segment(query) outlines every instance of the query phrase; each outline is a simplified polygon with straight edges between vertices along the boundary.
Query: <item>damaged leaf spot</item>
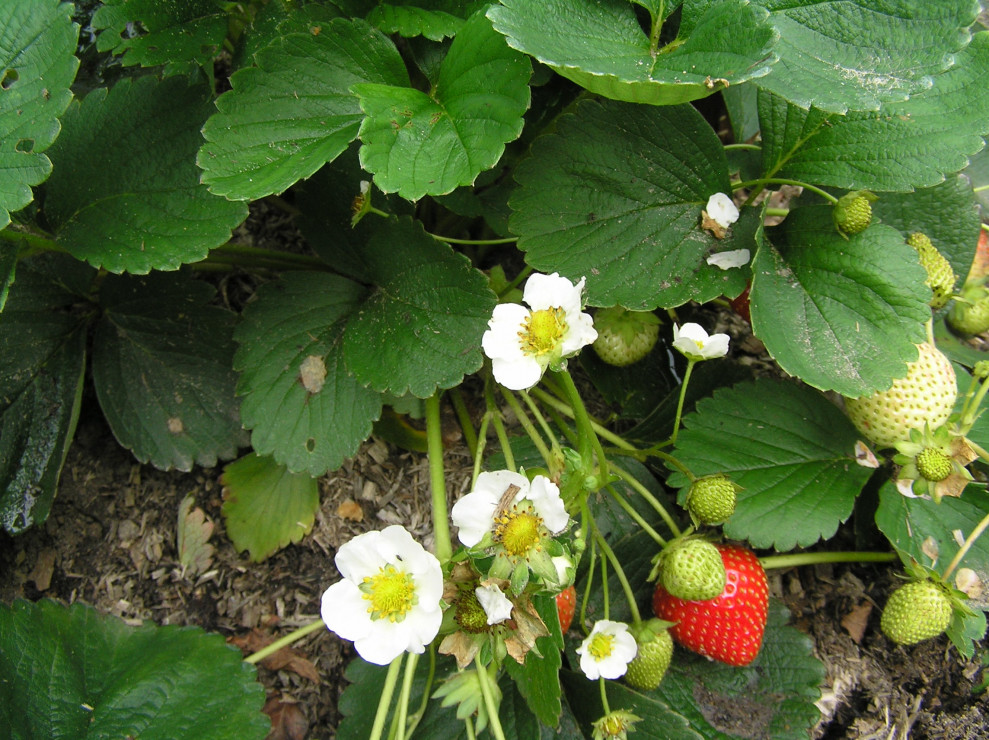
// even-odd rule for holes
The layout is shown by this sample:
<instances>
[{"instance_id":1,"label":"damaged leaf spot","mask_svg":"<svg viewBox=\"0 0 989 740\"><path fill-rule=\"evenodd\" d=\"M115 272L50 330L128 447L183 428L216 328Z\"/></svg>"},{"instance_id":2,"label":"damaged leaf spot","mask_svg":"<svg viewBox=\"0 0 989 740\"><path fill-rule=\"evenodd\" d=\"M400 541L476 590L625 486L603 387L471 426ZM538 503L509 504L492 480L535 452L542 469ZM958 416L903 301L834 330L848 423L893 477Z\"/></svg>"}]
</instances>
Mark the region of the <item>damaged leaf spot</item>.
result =
<instances>
[{"instance_id":1,"label":"damaged leaf spot","mask_svg":"<svg viewBox=\"0 0 989 740\"><path fill-rule=\"evenodd\" d=\"M323 359L314 355L309 355L303 361L300 366L299 378L304 388L311 394L315 394L321 391L325 383L327 370Z\"/></svg>"},{"instance_id":2,"label":"damaged leaf spot","mask_svg":"<svg viewBox=\"0 0 989 740\"><path fill-rule=\"evenodd\" d=\"M169 433L176 435L181 434L184 430L184 425L181 419L177 417L170 417L167 421L167 426Z\"/></svg>"}]
</instances>

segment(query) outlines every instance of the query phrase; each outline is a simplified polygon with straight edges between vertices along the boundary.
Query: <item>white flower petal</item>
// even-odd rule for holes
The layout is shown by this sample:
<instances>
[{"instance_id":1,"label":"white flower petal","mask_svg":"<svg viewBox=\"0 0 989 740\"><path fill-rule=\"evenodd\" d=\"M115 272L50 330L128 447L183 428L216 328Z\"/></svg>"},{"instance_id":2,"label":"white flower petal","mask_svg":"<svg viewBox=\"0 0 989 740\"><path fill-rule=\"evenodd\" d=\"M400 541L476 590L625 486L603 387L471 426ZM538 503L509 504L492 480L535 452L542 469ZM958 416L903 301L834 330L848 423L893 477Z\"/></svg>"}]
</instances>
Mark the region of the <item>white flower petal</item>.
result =
<instances>
[{"instance_id":1,"label":"white flower petal","mask_svg":"<svg viewBox=\"0 0 989 740\"><path fill-rule=\"evenodd\" d=\"M545 367L532 357L525 356L521 359L515 360L508 360L497 358L492 359L492 371L496 381L503 386L511 390L527 390L537 384L541 378Z\"/></svg>"},{"instance_id":2,"label":"white flower petal","mask_svg":"<svg viewBox=\"0 0 989 740\"><path fill-rule=\"evenodd\" d=\"M533 507L542 519L545 526L551 533L556 534L563 531L569 522L569 516L565 509L558 487L547 477L540 475L536 475L530 484L528 493L526 497L533 503Z\"/></svg>"},{"instance_id":3,"label":"white flower petal","mask_svg":"<svg viewBox=\"0 0 989 740\"><path fill-rule=\"evenodd\" d=\"M564 358L574 353L583 347L592 343L597 339L598 334L593 325L593 319L589 314L581 312L567 314L568 330L562 341L561 354Z\"/></svg>"},{"instance_id":4,"label":"white flower petal","mask_svg":"<svg viewBox=\"0 0 989 740\"><path fill-rule=\"evenodd\" d=\"M709 265L716 266L723 270L727 270L743 266L749 263L751 254L749 249L739 249L715 253L709 256L706 261Z\"/></svg>"},{"instance_id":5,"label":"white flower petal","mask_svg":"<svg viewBox=\"0 0 989 740\"><path fill-rule=\"evenodd\" d=\"M487 615L487 623L491 625L498 624L509 619L514 605L503 593L496 584L478 586L475 590L475 596Z\"/></svg>"},{"instance_id":6,"label":"white flower petal","mask_svg":"<svg viewBox=\"0 0 989 740\"><path fill-rule=\"evenodd\" d=\"M729 342L728 334L718 334L710 335L699 325L695 323L688 323L680 327L674 324L673 331L674 336L673 347L682 353L689 359L695 361L722 357L727 354Z\"/></svg>"},{"instance_id":7,"label":"white flower petal","mask_svg":"<svg viewBox=\"0 0 989 740\"><path fill-rule=\"evenodd\" d=\"M625 674L628 664L636 656L637 648L635 640L629 632L627 624L606 620L599 620L594 626L591 632L576 651L580 658L580 667L587 677L592 680L601 677L608 679L618 678ZM606 655L595 656L590 649L598 635L610 635L612 639L610 652Z\"/></svg>"},{"instance_id":8,"label":"white flower petal","mask_svg":"<svg viewBox=\"0 0 989 740\"><path fill-rule=\"evenodd\" d=\"M321 617L328 628L344 639L351 640L360 639L367 634L370 622L368 618L368 602L355 584L348 580L341 580L327 588L321 598Z\"/></svg>"},{"instance_id":9,"label":"white flower petal","mask_svg":"<svg viewBox=\"0 0 989 740\"><path fill-rule=\"evenodd\" d=\"M730 197L724 193L714 193L709 199L705 208L710 218L724 228L727 228L738 220L739 216L739 211Z\"/></svg>"},{"instance_id":10,"label":"white flower petal","mask_svg":"<svg viewBox=\"0 0 989 740\"><path fill-rule=\"evenodd\" d=\"M468 547L472 547L482 540L484 536L492 530L494 525L493 518L496 507L509 486L513 485L519 488L514 501L518 500L528 492L529 483L524 475L508 470L481 473L478 477L473 490L455 503L451 510L452 523L459 528L458 539Z\"/></svg>"},{"instance_id":11,"label":"white flower petal","mask_svg":"<svg viewBox=\"0 0 989 740\"><path fill-rule=\"evenodd\" d=\"M525 357L520 345L519 333L530 313L525 307L517 304L500 304L495 307L491 318L488 323L489 328L482 336L482 348L487 356L492 359L507 359L512 360Z\"/></svg>"},{"instance_id":12,"label":"white flower petal","mask_svg":"<svg viewBox=\"0 0 989 740\"><path fill-rule=\"evenodd\" d=\"M556 273L549 275L535 273L528 278L524 288L523 301L534 311L542 310L550 308L562 308L567 314L579 312L582 304L582 293L585 281L583 277L576 285L566 278Z\"/></svg>"}]
</instances>

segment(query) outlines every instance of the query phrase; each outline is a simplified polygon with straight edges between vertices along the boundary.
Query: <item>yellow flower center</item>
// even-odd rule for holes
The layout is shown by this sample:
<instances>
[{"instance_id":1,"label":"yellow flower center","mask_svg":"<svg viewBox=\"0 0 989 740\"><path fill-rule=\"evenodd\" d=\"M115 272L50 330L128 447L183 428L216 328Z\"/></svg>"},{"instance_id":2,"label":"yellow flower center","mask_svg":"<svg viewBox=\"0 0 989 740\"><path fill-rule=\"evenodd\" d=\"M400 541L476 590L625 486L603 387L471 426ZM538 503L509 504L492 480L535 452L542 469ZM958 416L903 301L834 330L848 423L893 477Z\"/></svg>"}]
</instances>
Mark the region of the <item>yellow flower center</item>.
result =
<instances>
[{"instance_id":1,"label":"yellow flower center","mask_svg":"<svg viewBox=\"0 0 989 740\"><path fill-rule=\"evenodd\" d=\"M514 505L511 510L507 512L498 519L493 534L495 541L500 542L507 552L512 556L523 557L532 549L538 547L542 535L541 531L542 519L528 508L521 510Z\"/></svg>"},{"instance_id":2,"label":"yellow flower center","mask_svg":"<svg viewBox=\"0 0 989 740\"><path fill-rule=\"evenodd\" d=\"M529 355L542 355L552 352L558 347L568 328L564 309L557 307L553 307L532 312L524 321L522 330L518 332L523 352Z\"/></svg>"},{"instance_id":3,"label":"yellow flower center","mask_svg":"<svg viewBox=\"0 0 989 740\"><path fill-rule=\"evenodd\" d=\"M373 620L387 619L393 622L400 622L417 602L414 580L410 574L396 569L392 564L379 569L379 573L372 577L366 577L359 588L363 593L363 598L369 601L370 605L367 610Z\"/></svg>"},{"instance_id":4,"label":"yellow flower center","mask_svg":"<svg viewBox=\"0 0 989 740\"><path fill-rule=\"evenodd\" d=\"M589 652L595 660L599 661L610 656L612 653L615 639L613 635L605 633L597 633L591 640L588 649Z\"/></svg>"}]
</instances>

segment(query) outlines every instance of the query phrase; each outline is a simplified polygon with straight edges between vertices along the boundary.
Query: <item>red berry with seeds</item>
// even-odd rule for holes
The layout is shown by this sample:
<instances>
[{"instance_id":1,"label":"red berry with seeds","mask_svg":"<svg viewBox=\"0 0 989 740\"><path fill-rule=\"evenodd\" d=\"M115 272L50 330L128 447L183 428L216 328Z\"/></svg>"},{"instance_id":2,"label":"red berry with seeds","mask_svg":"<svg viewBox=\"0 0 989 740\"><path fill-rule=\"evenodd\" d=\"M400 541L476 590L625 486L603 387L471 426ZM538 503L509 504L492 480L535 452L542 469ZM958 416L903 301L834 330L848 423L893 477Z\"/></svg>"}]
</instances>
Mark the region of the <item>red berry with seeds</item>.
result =
<instances>
[{"instance_id":1,"label":"red berry with seeds","mask_svg":"<svg viewBox=\"0 0 989 740\"><path fill-rule=\"evenodd\" d=\"M718 545L726 571L726 585L720 597L705 601L688 601L671 596L662 585L657 586L653 599L653 608L657 618L676 623L670 630L673 638L684 647L718 661L735 666L746 666L754 660L760 649L765 629L768 609L768 585L765 571L752 551L736 545Z\"/></svg>"},{"instance_id":2,"label":"red berry with seeds","mask_svg":"<svg viewBox=\"0 0 989 740\"><path fill-rule=\"evenodd\" d=\"M576 593L575 588L572 584L565 589L556 596L556 601L561 631L565 634L570 628L575 613L576 603Z\"/></svg>"}]
</instances>

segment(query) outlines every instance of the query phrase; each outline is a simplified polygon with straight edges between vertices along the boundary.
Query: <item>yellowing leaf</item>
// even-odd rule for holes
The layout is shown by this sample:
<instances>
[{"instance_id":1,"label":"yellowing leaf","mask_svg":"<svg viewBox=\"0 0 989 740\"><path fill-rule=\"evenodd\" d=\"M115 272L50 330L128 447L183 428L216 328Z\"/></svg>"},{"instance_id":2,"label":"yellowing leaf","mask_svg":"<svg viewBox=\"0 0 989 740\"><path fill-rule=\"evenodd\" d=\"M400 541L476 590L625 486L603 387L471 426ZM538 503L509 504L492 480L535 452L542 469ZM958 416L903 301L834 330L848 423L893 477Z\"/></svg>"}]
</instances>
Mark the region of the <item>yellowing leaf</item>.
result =
<instances>
[{"instance_id":1,"label":"yellowing leaf","mask_svg":"<svg viewBox=\"0 0 989 740\"><path fill-rule=\"evenodd\" d=\"M193 507L195 498L190 494L180 502L178 514L177 545L182 572L194 575L204 571L209 567L214 551L213 546L208 543L215 526L205 515L202 509Z\"/></svg>"}]
</instances>

